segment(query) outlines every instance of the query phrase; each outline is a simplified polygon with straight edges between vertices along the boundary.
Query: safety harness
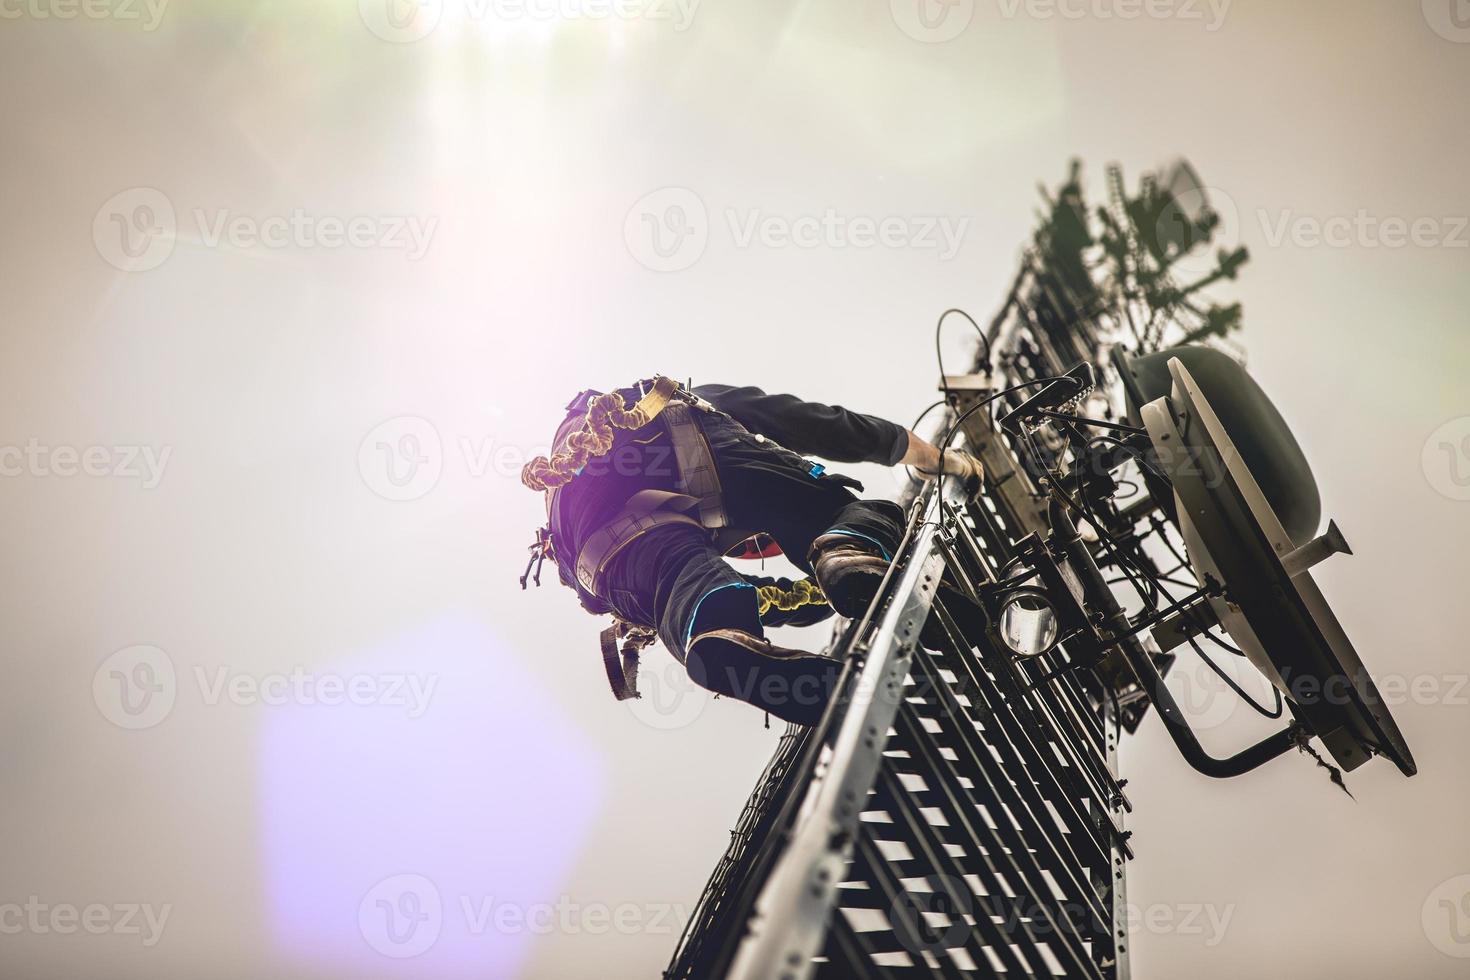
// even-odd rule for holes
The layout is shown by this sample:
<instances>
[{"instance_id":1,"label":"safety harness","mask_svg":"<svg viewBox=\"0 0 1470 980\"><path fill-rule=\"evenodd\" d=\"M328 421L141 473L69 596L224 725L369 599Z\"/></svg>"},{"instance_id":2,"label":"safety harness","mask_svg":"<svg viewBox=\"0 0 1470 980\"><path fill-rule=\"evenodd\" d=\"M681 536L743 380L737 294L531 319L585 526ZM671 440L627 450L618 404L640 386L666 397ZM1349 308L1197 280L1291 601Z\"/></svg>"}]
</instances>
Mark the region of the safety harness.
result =
<instances>
[{"instance_id":1,"label":"safety harness","mask_svg":"<svg viewBox=\"0 0 1470 980\"><path fill-rule=\"evenodd\" d=\"M523 590L531 578L539 587L541 566L548 557L559 566L568 559L584 606L597 615L611 610L602 589L604 574L612 561L628 544L657 527L682 523L708 532L723 551L744 547L744 554L767 555L771 551L752 543L751 533L730 528L716 465L705 434L693 416L694 411L715 412L713 407L668 377L656 376L648 387L639 384L640 399L630 408L621 392L587 393L585 415L546 457L536 457L522 468L522 484L545 495L548 524L537 530L526 572L520 580ZM659 420L669 436L682 492L647 489L635 493L609 522L586 538L576 555L557 555L550 526L561 490L575 480L592 459L607 455L613 448L617 430L636 431ZM629 622L613 612L614 622L600 633L600 648L611 691L619 701L637 697L638 653L657 638L654 625ZM786 612L827 601L811 579L802 579L790 591L771 584L757 588L759 615L764 616L772 607Z\"/></svg>"}]
</instances>

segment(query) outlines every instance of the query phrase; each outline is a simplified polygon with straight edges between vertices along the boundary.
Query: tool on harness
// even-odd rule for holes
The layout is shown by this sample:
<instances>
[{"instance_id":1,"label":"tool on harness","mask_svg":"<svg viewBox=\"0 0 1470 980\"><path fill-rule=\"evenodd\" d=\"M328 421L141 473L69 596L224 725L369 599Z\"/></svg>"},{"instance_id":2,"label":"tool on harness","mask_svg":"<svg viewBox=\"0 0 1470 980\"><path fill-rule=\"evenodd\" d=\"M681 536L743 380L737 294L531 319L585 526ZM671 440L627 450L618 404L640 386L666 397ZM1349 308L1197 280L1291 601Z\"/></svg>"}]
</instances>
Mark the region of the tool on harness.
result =
<instances>
[{"instance_id":1,"label":"tool on harness","mask_svg":"<svg viewBox=\"0 0 1470 980\"><path fill-rule=\"evenodd\" d=\"M541 570L546 559L550 557L555 565L556 561L552 543L551 529L549 525L536 530L536 540L530 547L530 556L525 571L519 580L522 590L526 590L528 579L532 581L539 588L541 584ZM534 578L532 572L534 566Z\"/></svg>"},{"instance_id":2,"label":"tool on harness","mask_svg":"<svg viewBox=\"0 0 1470 980\"><path fill-rule=\"evenodd\" d=\"M610 686L616 700L622 701L641 697L637 689L637 675L640 651L656 639L654 630L618 619L600 633L600 644L604 665Z\"/></svg>"}]
</instances>

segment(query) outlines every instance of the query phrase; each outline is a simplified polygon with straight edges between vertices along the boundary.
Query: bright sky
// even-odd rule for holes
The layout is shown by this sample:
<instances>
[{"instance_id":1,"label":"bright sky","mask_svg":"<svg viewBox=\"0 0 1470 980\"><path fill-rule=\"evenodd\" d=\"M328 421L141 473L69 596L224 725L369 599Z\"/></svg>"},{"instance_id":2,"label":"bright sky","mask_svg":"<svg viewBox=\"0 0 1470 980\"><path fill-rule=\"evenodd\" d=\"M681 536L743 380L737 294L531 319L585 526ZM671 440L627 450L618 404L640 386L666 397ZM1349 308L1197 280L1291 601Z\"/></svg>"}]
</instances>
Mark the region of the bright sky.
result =
<instances>
[{"instance_id":1,"label":"bright sky","mask_svg":"<svg viewBox=\"0 0 1470 980\"><path fill-rule=\"evenodd\" d=\"M1300 757L1223 784L1192 773L1152 718L1124 749L1138 858L1130 868L1136 978L1462 976L1470 946L1469 870L1470 726L1464 556L1470 544L1470 236L1464 167L1470 139L1470 39L1444 3L965 0L925 9L905 0L627 4L370 0L316 4L0 2L0 214L6 313L0 332L0 511L5 512L6 734L3 903L46 906L17 933L0 935L0 973L38 977L651 977L661 969L776 738L753 709L689 692L662 651L650 654L650 698L630 708L607 695L592 620L562 588L516 588L541 503L517 481L575 391L659 372L794 392L907 421L933 398L933 318L952 305L986 318L1000 302L1037 209L1037 188L1083 157L1096 200L1108 160L1137 173L1181 153L1194 162L1253 259L1226 295L1242 300L1252 369L1293 424L1356 557L1332 561L1318 577L1369 666L1409 688L1394 709L1422 770L1410 781L1381 761L1350 775L1354 804ZM384 929L383 912L434 918L439 932L412 959ZM1210 747L1242 746L1258 729L1242 711L1211 719ZM1206 902L1225 926L1184 929L1180 910ZM98 935L56 927L95 904ZM891 473L858 467L872 493L895 491ZM955 329L946 356L962 364L969 342Z\"/></svg>"}]
</instances>

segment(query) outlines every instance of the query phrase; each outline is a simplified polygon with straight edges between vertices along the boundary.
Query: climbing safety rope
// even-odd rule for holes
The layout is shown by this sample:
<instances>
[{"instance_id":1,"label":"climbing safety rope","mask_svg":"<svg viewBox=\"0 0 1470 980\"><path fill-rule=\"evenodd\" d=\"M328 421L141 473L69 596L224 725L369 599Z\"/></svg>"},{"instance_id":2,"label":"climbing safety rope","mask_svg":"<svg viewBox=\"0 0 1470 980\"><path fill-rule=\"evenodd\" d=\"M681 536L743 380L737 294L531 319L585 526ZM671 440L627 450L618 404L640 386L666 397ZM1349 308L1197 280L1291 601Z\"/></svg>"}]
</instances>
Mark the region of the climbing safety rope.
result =
<instances>
[{"instance_id":1,"label":"climbing safety rope","mask_svg":"<svg viewBox=\"0 0 1470 980\"><path fill-rule=\"evenodd\" d=\"M779 585L766 585L758 587L758 615L764 617L771 608L785 612L791 612L806 606L827 604L827 600L818 585L811 578L804 578L794 583L790 590L783 590Z\"/></svg>"},{"instance_id":2,"label":"climbing safety rope","mask_svg":"<svg viewBox=\"0 0 1470 980\"><path fill-rule=\"evenodd\" d=\"M557 488L570 482L587 464L591 458L604 456L612 449L615 429L633 430L645 426L662 412L678 389L678 382L663 376L656 376L651 389L630 409L621 393L612 392L595 396L590 402L581 426L568 437L565 449L550 456L538 456L524 466L521 473L522 484L538 492Z\"/></svg>"}]
</instances>

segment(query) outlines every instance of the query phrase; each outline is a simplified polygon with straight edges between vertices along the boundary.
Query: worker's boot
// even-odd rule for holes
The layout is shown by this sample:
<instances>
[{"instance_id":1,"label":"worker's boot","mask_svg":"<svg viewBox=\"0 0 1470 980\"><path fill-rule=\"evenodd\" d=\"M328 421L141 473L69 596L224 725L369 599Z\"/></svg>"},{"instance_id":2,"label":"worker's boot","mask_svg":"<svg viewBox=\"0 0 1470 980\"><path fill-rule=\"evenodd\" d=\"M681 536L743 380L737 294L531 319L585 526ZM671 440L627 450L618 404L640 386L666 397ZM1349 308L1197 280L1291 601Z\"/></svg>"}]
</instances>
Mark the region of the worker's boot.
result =
<instances>
[{"instance_id":1,"label":"worker's boot","mask_svg":"<svg viewBox=\"0 0 1470 980\"><path fill-rule=\"evenodd\" d=\"M891 563L876 553L874 546L859 538L844 534L830 533L817 538L810 553L813 574L832 607L841 616L852 619L862 615L876 594Z\"/></svg>"},{"instance_id":2,"label":"worker's boot","mask_svg":"<svg viewBox=\"0 0 1470 980\"><path fill-rule=\"evenodd\" d=\"M687 650L686 665L691 679L709 690L747 702L786 721L811 726L819 721L836 685L842 665L836 660L776 646L767 640L740 629L712 629L694 637Z\"/></svg>"},{"instance_id":3,"label":"worker's boot","mask_svg":"<svg viewBox=\"0 0 1470 980\"><path fill-rule=\"evenodd\" d=\"M813 546L812 557L814 575L833 608L841 615L850 619L859 617L866 611L886 575L890 562L876 554L873 547L861 539L841 534L828 534L817 539ZM984 610L945 577L941 582L937 598L942 600L959 632L958 639L977 644L987 625ZM926 647L938 647L949 637L937 615L930 615L919 638Z\"/></svg>"}]
</instances>

